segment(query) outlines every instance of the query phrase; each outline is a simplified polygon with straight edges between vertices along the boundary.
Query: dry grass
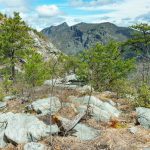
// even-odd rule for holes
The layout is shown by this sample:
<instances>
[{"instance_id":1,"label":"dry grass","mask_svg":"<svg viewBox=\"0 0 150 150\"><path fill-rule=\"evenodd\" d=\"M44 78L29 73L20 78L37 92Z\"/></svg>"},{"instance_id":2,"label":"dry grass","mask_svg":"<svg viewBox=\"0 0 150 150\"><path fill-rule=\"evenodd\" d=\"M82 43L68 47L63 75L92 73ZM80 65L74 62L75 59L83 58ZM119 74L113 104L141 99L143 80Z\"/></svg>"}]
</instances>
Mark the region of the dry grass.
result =
<instances>
[{"instance_id":1,"label":"dry grass","mask_svg":"<svg viewBox=\"0 0 150 150\"><path fill-rule=\"evenodd\" d=\"M132 134L130 133L128 128L134 126L136 115L134 111L133 112L133 108L126 99L119 99L115 98L115 93L109 94L105 93L98 93L94 92L93 95L100 99L104 101L109 101L110 99L117 103L120 103L120 106L117 108L123 111L122 115L116 121L114 117L110 123L104 123L96 120L92 118L88 118L87 120L82 120L82 123L84 123L101 131L101 136L98 138L92 141L81 141L79 140L75 137L69 136L65 137L57 136L57 135L52 137L52 146L50 142L50 137L47 138L42 141L41 142L45 144L52 150L85 150L83 149L90 150L102 150L100 149L107 150L140 150L144 147L150 147L150 131L146 130L139 126L137 126L138 130L136 134ZM59 112L56 115L65 117L66 118L70 119L77 115L77 111L76 113L75 107L79 107L75 104L71 105L71 100L73 96L77 96L78 97L83 96L87 93L80 93L79 91L73 90L54 88L53 96L55 96L59 97L62 103L70 103L70 105L70 106L63 106ZM33 92L31 96L34 100L41 98L47 97L47 96L51 95L51 90L50 88L46 86L41 86L43 87L36 87ZM8 107L7 111L10 111L15 113L22 112L28 103L24 104L21 104L19 99L17 100L13 100L8 102ZM23 145L19 145L16 147L10 144L9 144L7 148L3 149L4 150L23 150ZM28 95L29 91L25 93ZM119 125L122 127L118 128L118 126ZM121 121L125 119L125 122ZM126 126L121 126L121 125L125 125Z\"/></svg>"}]
</instances>

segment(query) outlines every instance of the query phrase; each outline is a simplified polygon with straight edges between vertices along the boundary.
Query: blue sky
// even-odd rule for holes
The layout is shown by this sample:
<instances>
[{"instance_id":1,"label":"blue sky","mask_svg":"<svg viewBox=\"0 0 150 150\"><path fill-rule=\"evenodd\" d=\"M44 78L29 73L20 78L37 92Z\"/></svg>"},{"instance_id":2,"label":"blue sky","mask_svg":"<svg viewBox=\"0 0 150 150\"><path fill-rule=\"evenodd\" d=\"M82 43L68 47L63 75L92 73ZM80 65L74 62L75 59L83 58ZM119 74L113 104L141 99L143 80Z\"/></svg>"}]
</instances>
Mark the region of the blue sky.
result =
<instances>
[{"instance_id":1,"label":"blue sky","mask_svg":"<svg viewBox=\"0 0 150 150\"><path fill-rule=\"evenodd\" d=\"M66 22L69 24L67 25L73 25L82 22L92 23L111 22L117 24L115 25L124 26L128 26L136 23L143 22L150 22L150 0L0 0L0 10L1 12L11 16L13 13L13 11L19 11L22 18L31 26L39 30L52 25L57 25L61 23Z\"/></svg>"}]
</instances>

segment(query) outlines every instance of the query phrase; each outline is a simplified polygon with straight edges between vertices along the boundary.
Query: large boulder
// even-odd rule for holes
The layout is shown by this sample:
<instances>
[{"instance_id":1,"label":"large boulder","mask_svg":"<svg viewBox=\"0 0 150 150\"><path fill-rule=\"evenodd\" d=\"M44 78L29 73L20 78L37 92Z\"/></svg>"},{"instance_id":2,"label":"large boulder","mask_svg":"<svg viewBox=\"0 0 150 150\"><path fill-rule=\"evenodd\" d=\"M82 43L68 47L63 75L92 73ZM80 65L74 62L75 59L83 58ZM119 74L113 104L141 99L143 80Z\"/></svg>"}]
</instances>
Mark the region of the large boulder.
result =
<instances>
[{"instance_id":1,"label":"large boulder","mask_svg":"<svg viewBox=\"0 0 150 150\"><path fill-rule=\"evenodd\" d=\"M111 116L112 115L108 112L104 110L103 110L96 106L92 104L90 104L88 109L90 113L91 116L92 114L92 117L96 119L98 121L108 122L110 120ZM80 105L80 106L76 108L78 112L85 112L87 109L87 105Z\"/></svg>"},{"instance_id":2,"label":"large boulder","mask_svg":"<svg viewBox=\"0 0 150 150\"><path fill-rule=\"evenodd\" d=\"M150 129L150 109L149 108L139 107L137 108L136 109L137 117L138 121L141 125L142 126L147 129Z\"/></svg>"},{"instance_id":3,"label":"large boulder","mask_svg":"<svg viewBox=\"0 0 150 150\"><path fill-rule=\"evenodd\" d=\"M84 141L89 140L93 140L101 135L101 134L100 130L98 130L94 128L82 123L79 123L73 128L75 131L72 135L78 138L79 139ZM72 120L65 119L67 118L60 117L59 120L60 118L63 124L67 124Z\"/></svg>"},{"instance_id":4,"label":"large boulder","mask_svg":"<svg viewBox=\"0 0 150 150\"><path fill-rule=\"evenodd\" d=\"M86 140L93 140L98 137L100 136L100 131L84 124L80 123L78 124L73 128L77 131L73 134L73 135L80 139L81 140L85 141Z\"/></svg>"},{"instance_id":5,"label":"large boulder","mask_svg":"<svg viewBox=\"0 0 150 150\"><path fill-rule=\"evenodd\" d=\"M6 128L4 132L6 141L8 141L12 143L19 144L35 141L41 140L43 137L47 137L50 134L58 133L59 131L58 127L59 126L55 125L48 126L41 121L36 117L32 115L23 114L19 113L18 114L14 114L10 112L9 113L3 114L0 115L0 121L1 123L6 122L7 124Z\"/></svg>"},{"instance_id":6,"label":"large boulder","mask_svg":"<svg viewBox=\"0 0 150 150\"><path fill-rule=\"evenodd\" d=\"M46 150L48 148L44 145L39 143L31 142L32 143L28 143L24 145L24 150Z\"/></svg>"},{"instance_id":7,"label":"large boulder","mask_svg":"<svg viewBox=\"0 0 150 150\"><path fill-rule=\"evenodd\" d=\"M85 97L73 98L72 102L74 102L80 104L80 106L76 109L80 111L78 112L85 111L87 109L87 105L89 105L91 110L92 110L91 113L95 118L97 120L98 120L102 121L107 122L109 121L111 117L119 117L120 113L121 113L118 109L107 102L104 102L97 98L93 96L89 97L91 96L83 96Z\"/></svg>"},{"instance_id":8,"label":"large boulder","mask_svg":"<svg viewBox=\"0 0 150 150\"><path fill-rule=\"evenodd\" d=\"M109 114L113 117L119 117L120 113L119 109L118 111L117 108L113 106L107 102L104 102L100 107L100 109L107 111L109 113L111 113Z\"/></svg>"},{"instance_id":9,"label":"large boulder","mask_svg":"<svg viewBox=\"0 0 150 150\"><path fill-rule=\"evenodd\" d=\"M43 114L41 115L45 115L50 113L52 114L58 112L58 111L61 107L61 103L59 99L60 98L54 97L47 97L49 98L39 99L37 100L32 103L29 107L31 108L38 113Z\"/></svg>"},{"instance_id":10,"label":"large boulder","mask_svg":"<svg viewBox=\"0 0 150 150\"><path fill-rule=\"evenodd\" d=\"M76 98L78 97L76 97L72 99L72 102L76 102L77 103L85 105L84 104L86 105L89 104L92 104L98 107L102 105L103 102L97 98L93 96L85 96L83 97Z\"/></svg>"}]
</instances>

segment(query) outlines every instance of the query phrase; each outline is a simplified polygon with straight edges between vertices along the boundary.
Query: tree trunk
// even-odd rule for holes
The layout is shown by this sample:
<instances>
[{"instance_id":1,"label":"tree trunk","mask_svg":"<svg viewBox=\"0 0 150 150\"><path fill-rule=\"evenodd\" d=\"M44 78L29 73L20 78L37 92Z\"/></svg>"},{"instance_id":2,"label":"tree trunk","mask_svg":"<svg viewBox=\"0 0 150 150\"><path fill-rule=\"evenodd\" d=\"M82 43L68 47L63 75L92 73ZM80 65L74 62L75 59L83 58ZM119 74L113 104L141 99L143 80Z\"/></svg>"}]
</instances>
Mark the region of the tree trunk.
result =
<instances>
[{"instance_id":1,"label":"tree trunk","mask_svg":"<svg viewBox=\"0 0 150 150\"><path fill-rule=\"evenodd\" d=\"M14 83L15 79L15 67L14 54L14 50L12 51L11 62L11 78L13 81Z\"/></svg>"}]
</instances>

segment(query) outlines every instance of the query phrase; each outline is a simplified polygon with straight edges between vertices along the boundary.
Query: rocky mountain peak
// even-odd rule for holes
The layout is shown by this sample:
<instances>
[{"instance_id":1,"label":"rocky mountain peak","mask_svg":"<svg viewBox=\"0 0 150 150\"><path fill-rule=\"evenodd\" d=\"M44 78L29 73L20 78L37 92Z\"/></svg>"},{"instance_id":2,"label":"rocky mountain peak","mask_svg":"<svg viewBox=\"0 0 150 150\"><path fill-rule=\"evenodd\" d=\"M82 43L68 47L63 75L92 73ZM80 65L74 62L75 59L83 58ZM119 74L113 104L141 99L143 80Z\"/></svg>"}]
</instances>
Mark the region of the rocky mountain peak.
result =
<instances>
[{"instance_id":1,"label":"rocky mountain peak","mask_svg":"<svg viewBox=\"0 0 150 150\"><path fill-rule=\"evenodd\" d=\"M130 38L133 32L134 31L126 27L119 27L114 24L109 22L99 23L86 23L82 22L78 24L71 26L67 26L69 25L65 22L57 26L53 26L48 28L43 29L41 32L45 34L48 38L49 37L56 47L66 54L76 54L84 50L89 48L93 45L99 42L105 44L109 42L110 40L121 41L125 41L129 38Z\"/></svg>"}]
</instances>

